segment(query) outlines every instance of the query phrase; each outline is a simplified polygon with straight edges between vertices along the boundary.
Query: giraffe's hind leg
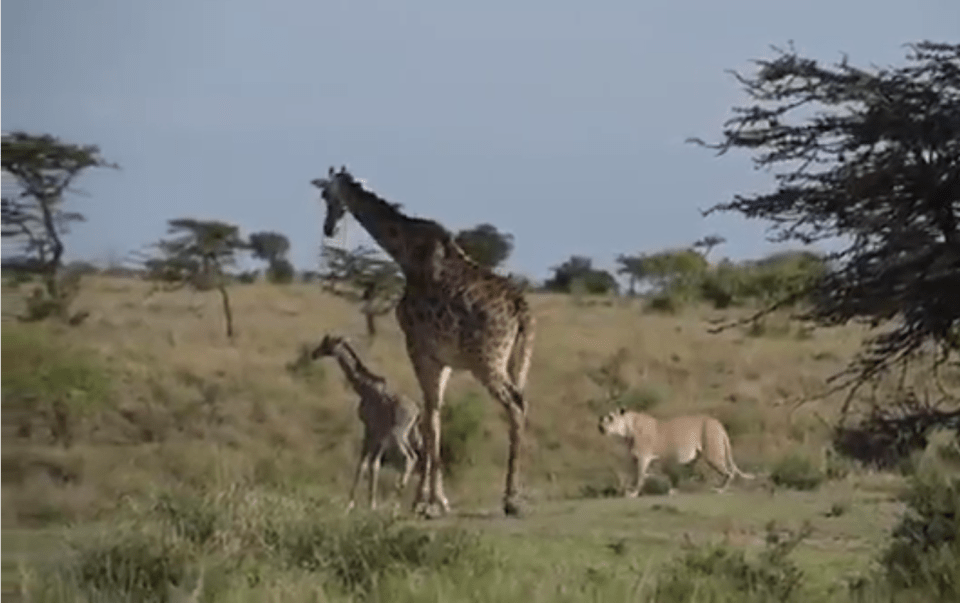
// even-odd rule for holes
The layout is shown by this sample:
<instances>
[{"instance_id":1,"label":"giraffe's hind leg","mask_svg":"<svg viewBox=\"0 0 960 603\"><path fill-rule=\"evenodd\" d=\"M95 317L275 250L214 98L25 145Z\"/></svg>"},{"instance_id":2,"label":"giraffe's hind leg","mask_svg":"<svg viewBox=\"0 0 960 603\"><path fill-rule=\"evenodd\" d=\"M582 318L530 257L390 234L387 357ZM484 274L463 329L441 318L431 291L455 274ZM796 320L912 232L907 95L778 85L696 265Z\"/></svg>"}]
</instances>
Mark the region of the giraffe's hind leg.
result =
<instances>
[{"instance_id":1,"label":"giraffe's hind leg","mask_svg":"<svg viewBox=\"0 0 960 603\"><path fill-rule=\"evenodd\" d=\"M486 388L492 397L500 402L507 414L509 423L509 444L507 468L503 501L504 513L509 516L519 516L522 512L518 498L519 491L518 486L519 456L521 451L525 408L524 400L522 394L510 380L505 371L474 374Z\"/></svg>"},{"instance_id":2,"label":"giraffe's hind leg","mask_svg":"<svg viewBox=\"0 0 960 603\"><path fill-rule=\"evenodd\" d=\"M372 443L368 433L366 434L362 443L361 452L359 457L349 495L349 502L346 508L346 512L351 511L355 505L355 492L361 477L369 462L370 454L372 450Z\"/></svg>"},{"instance_id":3,"label":"giraffe's hind leg","mask_svg":"<svg viewBox=\"0 0 960 603\"><path fill-rule=\"evenodd\" d=\"M386 439L384 438L377 443L373 452L369 476L369 508L374 511L377 507L377 489L379 478L379 472L383 455L385 450Z\"/></svg>"},{"instance_id":4,"label":"giraffe's hind leg","mask_svg":"<svg viewBox=\"0 0 960 603\"><path fill-rule=\"evenodd\" d=\"M396 488L397 506L399 506L405 488L410 476L419 460L415 450L408 440L409 426L406 431L395 432L394 436L397 447L404 458L404 468L397 481Z\"/></svg>"}]
</instances>

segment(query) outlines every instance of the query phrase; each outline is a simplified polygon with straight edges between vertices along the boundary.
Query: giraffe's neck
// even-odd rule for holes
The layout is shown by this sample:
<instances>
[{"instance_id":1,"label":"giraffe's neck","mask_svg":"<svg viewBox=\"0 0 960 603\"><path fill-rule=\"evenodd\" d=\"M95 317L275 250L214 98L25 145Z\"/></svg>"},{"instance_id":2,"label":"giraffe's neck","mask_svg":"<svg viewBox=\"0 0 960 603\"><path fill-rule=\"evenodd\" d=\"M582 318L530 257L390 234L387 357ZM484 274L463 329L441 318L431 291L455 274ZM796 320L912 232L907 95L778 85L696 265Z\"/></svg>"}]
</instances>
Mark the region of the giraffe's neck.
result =
<instances>
[{"instance_id":1,"label":"giraffe's neck","mask_svg":"<svg viewBox=\"0 0 960 603\"><path fill-rule=\"evenodd\" d=\"M446 235L444 228L433 221L414 218L405 215L398 210L397 206L364 189L358 183L342 183L339 192L339 196L349 212L387 254L391 256L407 276L421 269L420 260L412 255L415 245L429 239L438 240Z\"/></svg>"},{"instance_id":2,"label":"giraffe's neck","mask_svg":"<svg viewBox=\"0 0 960 603\"><path fill-rule=\"evenodd\" d=\"M383 379L370 371L347 344L342 343L334 350L334 355L346 377L355 391L361 395L366 391L383 383Z\"/></svg>"}]
</instances>

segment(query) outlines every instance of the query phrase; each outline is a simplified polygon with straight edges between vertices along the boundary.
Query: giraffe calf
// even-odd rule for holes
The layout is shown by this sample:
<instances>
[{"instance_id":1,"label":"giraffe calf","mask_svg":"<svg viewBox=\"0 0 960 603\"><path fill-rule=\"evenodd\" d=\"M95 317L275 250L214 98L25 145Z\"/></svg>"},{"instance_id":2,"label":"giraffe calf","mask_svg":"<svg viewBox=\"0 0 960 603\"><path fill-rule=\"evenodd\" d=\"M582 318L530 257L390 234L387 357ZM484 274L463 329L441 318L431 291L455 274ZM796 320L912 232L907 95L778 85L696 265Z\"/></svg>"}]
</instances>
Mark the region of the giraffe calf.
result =
<instances>
[{"instance_id":1,"label":"giraffe calf","mask_svg":"<svg viewBox=\"0 0 960 603\"><path fill-rule=\"evenodd\" d=\"M287 365L288 370L295 370L321 357L330 356L337 360L348 381L359 397L358 416L365 427L360 456L350 491L347 512L355 506L355 492L362 474L369 469L369 487L370 509L377 509L376 491L382 457L389 446L394 445L404 458L404 468L398 479L396 489L399 499L415 467L423 468L423 446L418 424L420 409L416 403L401 394L389 391L385 378L369 370L346 339L340 336L326 335L319 345L304 346L299 357Z\"/></svg>"}]
</instances>

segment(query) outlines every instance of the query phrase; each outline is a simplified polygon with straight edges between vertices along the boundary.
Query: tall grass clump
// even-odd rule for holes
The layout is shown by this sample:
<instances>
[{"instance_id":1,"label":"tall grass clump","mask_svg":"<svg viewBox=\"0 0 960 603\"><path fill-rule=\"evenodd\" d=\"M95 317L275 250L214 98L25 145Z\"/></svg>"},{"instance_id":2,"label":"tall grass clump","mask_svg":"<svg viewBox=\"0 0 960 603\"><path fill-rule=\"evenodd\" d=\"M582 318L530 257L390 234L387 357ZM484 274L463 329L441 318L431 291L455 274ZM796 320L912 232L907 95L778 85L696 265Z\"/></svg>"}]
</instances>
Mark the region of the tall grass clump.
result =
<instances>
[{"instance_id":1,"label":"tall grass clump","mask_svg":"<svg viewBox=\"0 0 960 603\"><path fill-rule=\"evenodd\" d=\"M499 567L496 552L477 534L453 527L429 529L373 513L345 518L324 503L238 489L199 497L168 492L124 519L104 526L95 534L88 528L72 534L68 552L39 574L44 578L31 580L33 594L54 592L75 593L64 600L169 601L193 592L193 600L224 600L226 592L247 592L266 583L279 584L307 575L323 592L365 600L383 580L409 580L450 570L480 577Z\"/></svg>"}]
</instances>

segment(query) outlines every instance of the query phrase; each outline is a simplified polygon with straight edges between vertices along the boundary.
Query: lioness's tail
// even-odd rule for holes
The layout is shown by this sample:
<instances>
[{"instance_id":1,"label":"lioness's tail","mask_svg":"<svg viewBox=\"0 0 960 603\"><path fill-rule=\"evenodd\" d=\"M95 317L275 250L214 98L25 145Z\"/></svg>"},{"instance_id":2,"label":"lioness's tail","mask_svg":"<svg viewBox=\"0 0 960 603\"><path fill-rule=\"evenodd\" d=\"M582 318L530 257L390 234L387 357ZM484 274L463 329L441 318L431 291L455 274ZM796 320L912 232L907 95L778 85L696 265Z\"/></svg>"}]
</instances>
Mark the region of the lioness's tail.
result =
<instances>
[{"instance_id":1,"label":"lioness's tail","mask_svg":"<svg viewBox=\"0 0 960 603\"><path fill-rule=\"evenodd\" d=\"M744 478L752 480L756 477L754 474L744 472L735 463L732 452L732 445L728 434L724 429L725 451L726 460L728 467L732 470L734 474Z\"/></svg>"}]
</instances>

